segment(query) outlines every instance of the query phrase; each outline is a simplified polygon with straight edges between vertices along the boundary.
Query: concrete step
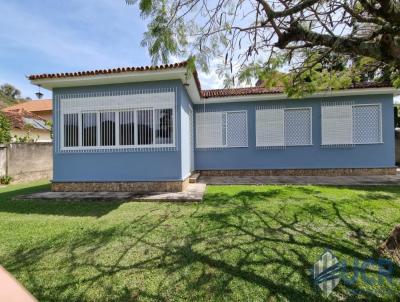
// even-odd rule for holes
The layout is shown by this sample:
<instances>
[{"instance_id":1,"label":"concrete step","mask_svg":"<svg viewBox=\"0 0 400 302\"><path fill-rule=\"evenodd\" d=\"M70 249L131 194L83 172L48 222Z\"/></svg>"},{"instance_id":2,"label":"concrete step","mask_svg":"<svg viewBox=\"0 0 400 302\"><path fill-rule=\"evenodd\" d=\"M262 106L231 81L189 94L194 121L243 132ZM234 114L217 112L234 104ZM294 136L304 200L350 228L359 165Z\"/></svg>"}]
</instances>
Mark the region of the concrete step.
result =
<instances>
[{"instance_id":1,"label":"concrete step","mask_svg":"<svg viewBox=\"0 0 400 302\"><path fill-rule=\"evenodd\" d=\"M198 178L200 177L200 173L193 173L189 178L189 183L197 183Z\"/></svg>"}]
</instances>

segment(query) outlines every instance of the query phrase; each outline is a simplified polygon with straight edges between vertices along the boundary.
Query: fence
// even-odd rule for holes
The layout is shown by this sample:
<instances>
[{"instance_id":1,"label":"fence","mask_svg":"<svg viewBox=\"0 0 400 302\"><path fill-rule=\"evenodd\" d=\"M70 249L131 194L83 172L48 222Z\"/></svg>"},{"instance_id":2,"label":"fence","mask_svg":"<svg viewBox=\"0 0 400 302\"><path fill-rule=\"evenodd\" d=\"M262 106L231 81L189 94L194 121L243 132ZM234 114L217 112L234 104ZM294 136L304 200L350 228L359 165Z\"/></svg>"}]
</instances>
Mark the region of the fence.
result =
<instances>
[{"instance_id":1,"label":"fence","mask_svg":"<svg viewBox=\"0 0 400 302\"><path fill-rule=\"evenodd\" d=\"M13 144L0 145L0 177L7 175L11 177L13 182L22 182L43 179L51 179L52 177L53 164L52 149L52 143L11 143Z\"/></svg>"}]
</instances>

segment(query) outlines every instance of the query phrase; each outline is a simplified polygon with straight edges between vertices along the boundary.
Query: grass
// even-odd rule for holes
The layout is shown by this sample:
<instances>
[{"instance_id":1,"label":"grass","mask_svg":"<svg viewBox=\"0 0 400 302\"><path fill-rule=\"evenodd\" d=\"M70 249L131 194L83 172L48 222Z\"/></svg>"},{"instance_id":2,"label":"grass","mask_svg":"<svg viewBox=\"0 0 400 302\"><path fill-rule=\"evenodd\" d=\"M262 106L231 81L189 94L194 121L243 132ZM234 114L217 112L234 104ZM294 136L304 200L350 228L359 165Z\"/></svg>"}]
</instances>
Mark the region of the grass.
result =
<instances>
[{"instance_id":1,"label":"grass","mask_svg":"<svg viewBox=\"0 0 400 302\"><path fill-rule=\"evenodd\" d=\"M21 194L48 189L48 184L41 182L0 188L0 263L15 276L40 301L277 301L304 301L369 300L397 301L400 290L400 268L395 267L393 283L367 284L359 277L354 285L340 284L327 298L313 285L311 268L325 249L330 249L339 259L348 262L349 277L353 277L354 258L364 260L375 256L376 248L387 236L400 217L400 187L366 187L352 188L308 186L209 186L203 203L99 202L24 201L12 199ZM376 265L367 268L367 277L378 280Z\"/></svg>"}]
</instances>

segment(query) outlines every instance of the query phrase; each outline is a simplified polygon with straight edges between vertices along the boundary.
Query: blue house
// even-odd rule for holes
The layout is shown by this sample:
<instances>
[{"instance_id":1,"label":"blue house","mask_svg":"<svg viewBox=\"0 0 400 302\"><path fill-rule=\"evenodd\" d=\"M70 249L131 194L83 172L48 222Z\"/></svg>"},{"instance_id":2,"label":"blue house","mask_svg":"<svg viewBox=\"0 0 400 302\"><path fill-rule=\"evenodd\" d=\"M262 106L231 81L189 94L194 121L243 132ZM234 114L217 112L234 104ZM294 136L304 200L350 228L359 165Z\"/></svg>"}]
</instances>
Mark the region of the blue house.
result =
<instances>
[{"instance_id":1,"label":"blue house","mask_svg":"<svg viewBox=\"0 0 400 302\"><path fill-rule=\"evenodd\" d=\"M398 92L390 86L379 84L360 84L347 89L314 94L302 99L288 99L280 89L268 89L260 87L202 90L196 71L190 75L185 62L171 65L133 68L123 68L72 73L33 75L29 77L32 83L53 91L54 150L54 167L53 190L60 191L180 191L187 185L189 176L196 170L206 175L342 175L395 174L393 108L393 96Z\"/></svg>"}]
</instances>

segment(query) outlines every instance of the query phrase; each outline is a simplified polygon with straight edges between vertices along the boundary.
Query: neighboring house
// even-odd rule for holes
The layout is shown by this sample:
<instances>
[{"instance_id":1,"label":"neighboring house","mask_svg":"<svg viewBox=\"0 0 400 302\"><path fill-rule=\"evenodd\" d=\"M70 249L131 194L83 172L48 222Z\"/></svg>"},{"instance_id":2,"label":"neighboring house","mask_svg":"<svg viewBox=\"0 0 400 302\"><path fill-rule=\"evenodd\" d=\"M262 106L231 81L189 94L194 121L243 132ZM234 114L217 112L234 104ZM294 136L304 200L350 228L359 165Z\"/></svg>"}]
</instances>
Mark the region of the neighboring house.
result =
<instances>
[{"instance_id":1,"label":"neighboring house","mask_svg":"<svg viewBox=\"0 0 400 302\"><path fill-rule=\"evenodd\" d=\"M54 169L53 190L66 191L126 190L141 191L175 191L184 189L193 170L208 175L344 175L395 174L393 111L393 96L398 92L388 85L370 83L357 85L348 89L315 94L302 99L288 99L281 89L267 89L260 87L202 90L196 72L188 74L186 62L170 65L134 68L123 68L72 73L35 75L29 77L32 83L53 91L54 113Z\"/></svg>"},{"instance_id":2,"label":"neighboring house","mask_svg":"<svg viewBox=\"0 0 400 302\"><path fill-rule=\"evenodd\" d=\"M52 121L52 100L48 99L46 100L34 100L22 102L2 109L4 111L12 111L21 109L35 114L43 119L47 121Z\"/></svg>"},{"instance_id":3,"label":"neighboring house","mask_svg":"<svg viewBox=\"0 0 400 302\"><path fill-rule=\"evenodd\" d=\"M50 134L50 127L47 125L45 120L39 116L33 113L26 111L22 109L17 109L13 110L8 110L2 112L8 119L11 123L11 136L13 137L13 141L19 141L19 139L30 141L39 142L51 142L52 140Z\"/></svg>"}]
</instances>

